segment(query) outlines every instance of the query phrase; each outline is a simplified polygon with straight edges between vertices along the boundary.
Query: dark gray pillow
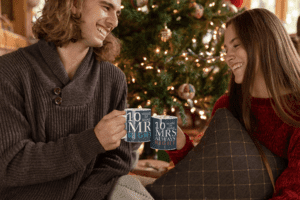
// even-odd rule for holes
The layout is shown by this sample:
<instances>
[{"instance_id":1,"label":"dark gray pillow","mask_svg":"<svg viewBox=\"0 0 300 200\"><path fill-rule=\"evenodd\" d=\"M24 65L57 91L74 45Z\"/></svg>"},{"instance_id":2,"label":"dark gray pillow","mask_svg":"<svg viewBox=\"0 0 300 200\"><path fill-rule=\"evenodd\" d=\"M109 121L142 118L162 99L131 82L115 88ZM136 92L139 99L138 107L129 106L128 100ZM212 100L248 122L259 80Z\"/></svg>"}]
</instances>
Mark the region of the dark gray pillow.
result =
<instances>
[{"instance_id":1,"label":"dark gray pillow","mask_svg":"<svg viewBox=\"0 0 300 200\"><path fill-rule=\"evenodd\" d=\"M260 200L272 197L273 189L269 176L258 151L255 145L246 131L236 118L234 118L230 111L226 109L218 109L210 122L209 126L199 144L188 153L185 158L178 163L174 168L159 178L152 184L146 186L146 188L155 200L162 199L178 199L182 200L189 199L205 199L209 200L218 199L243 199ZM268 159L275 180L287 166L287 160L279 157L270 152L268 149L261 145Z\"/></svg>"}]
</instances>

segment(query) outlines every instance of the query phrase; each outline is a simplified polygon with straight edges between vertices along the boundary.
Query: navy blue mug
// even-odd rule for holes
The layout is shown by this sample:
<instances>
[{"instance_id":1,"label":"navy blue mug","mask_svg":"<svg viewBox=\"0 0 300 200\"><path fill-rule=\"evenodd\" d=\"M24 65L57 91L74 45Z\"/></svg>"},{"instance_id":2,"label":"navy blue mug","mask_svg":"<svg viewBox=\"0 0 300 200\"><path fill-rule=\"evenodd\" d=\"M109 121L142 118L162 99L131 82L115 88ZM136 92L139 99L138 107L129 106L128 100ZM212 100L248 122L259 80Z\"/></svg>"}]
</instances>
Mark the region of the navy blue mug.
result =
<instances>
[{"instance_id":1,"label":"navy blue mug","mask_svg":"<svg viewBox=\"0 0 300 200\"><path fill-rule=\"evenodd\" d=\"M151 129L152 131L151 136L150 147L153 149L166 150L172 150L177 148L177 117L173 116L158 115L156 116L152 116L151 119Z\"/></svg>"},{"instance_id":2,"label":"navy blue mug","mask_svg":"<svg viewBox=\"0 0 300 200\"><path fill-rule=\"evenodd\" d=\"M127 108L129 109L125 109L126 113L126 125L127 135L125 139L125 141L130 142L149 142L151 138L151 109L145 108Z\"/></svg>"}]
</instances>

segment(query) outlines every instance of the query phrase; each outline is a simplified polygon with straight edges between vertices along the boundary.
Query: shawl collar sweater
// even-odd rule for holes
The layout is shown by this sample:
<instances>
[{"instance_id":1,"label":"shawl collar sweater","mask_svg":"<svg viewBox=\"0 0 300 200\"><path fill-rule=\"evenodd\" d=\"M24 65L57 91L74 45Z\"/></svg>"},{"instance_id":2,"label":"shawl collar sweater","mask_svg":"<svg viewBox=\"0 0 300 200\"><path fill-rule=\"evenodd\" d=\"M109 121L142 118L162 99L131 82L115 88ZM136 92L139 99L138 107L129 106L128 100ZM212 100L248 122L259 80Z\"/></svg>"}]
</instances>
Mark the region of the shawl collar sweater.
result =
<instances>
[{"instance_id":1,"label":"shawl collar sweater","mask_svg":"<svg viewBox=\"0 0 300 200\"><path fill-rule=\"evenodd\" d=\"M117 149L110 151L105 151L98 140L93 130L102 117L115 109L124 110L127 94L127 87L124 72L108 62L97 62L91 47L75 74L72 80L70 80L59 57L58 53L54 44L41 40L39 42L0 57L0 183L0 199L41 199L45 200L89 199L104 199L114 184L117 178L128 173L131 167L132 157L132 145L121 140L121 144Z\"/></svg>"},{"instance_id":2,"label":"shawl collar sweater","mask_svg":"<svg viewBox=\"0 0 300 200\"><path fill-rule=\"evenodd\" d=\"M276 189L277 193L273 195L272 200L296 200L300 199L300 128L295 128L283 122L276 114L272 107L270 98L256 98L252 97L251 102L251 110L256 117L258 124L258 128L254 134L260 143L269 149L275 154L280 157L288 159L288 166L276 181ZM186 134L186 145L181 150L175 151L167 151L171 159L176 164L185 157L190 150L194 147L188 136ZM217 109L222 108L229 108L229 96L226 94L221 96L215 104L211 115L213 116Z\"/></svg>"}]
</instances>

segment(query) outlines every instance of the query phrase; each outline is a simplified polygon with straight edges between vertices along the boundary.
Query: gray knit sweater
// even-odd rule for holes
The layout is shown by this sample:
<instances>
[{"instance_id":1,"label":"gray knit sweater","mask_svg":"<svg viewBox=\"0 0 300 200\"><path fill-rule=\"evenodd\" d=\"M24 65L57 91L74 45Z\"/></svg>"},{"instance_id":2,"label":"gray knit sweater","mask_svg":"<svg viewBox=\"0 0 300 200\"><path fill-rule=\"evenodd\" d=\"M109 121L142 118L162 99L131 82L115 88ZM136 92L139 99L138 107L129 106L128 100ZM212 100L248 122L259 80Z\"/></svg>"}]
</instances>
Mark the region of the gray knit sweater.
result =
<instances>
[{"instance_id":1,"label":"gray knit sweater","mask_svg":"<svg viewBox=\"0 0 300 200\"><path fill-rule=\"evenodd\" d=\"M0 57L0 199L44 200L93 199L104 199L119 176L127 174L130 170L132 159L131 155L132 149L131 143L127 143L122 140L120 147L111 151L105 151L96 137L93 130L102 117L115 109L124 110L127 93L127 87L124 73L109 62L97 62L91 47L75 74L72 80L70 80L60 60L54 44L41 40L35 44Z\"/></svg>"}]
</instances>

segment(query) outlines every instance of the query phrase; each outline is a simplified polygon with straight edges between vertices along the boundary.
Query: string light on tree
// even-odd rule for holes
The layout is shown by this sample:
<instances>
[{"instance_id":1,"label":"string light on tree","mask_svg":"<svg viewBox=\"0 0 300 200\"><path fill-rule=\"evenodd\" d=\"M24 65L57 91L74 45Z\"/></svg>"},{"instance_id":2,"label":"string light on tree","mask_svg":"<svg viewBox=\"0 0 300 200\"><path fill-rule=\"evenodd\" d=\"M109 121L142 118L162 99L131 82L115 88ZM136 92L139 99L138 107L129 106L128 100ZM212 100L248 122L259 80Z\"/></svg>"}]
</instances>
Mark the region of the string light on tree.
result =
<instances>
[{"instance_id":1,"label":"string light on tree","mask_svg":"<svg viewBox=\"0 0 300 200\"><path fill-rule=\"evenodd\" d=\"M175 109L172 105L171 110L171 112L175 112Z\"/></svg>"},{"instance_id":2,"label":"string light on tree","mask_svg":"<svg viewBox=\"0 0 300 200\"><path fill-rule=\"evenodd\" d=\"M149 106L151 104L151 100L147 100L147 103L145 103Z\"/></svg>"}]
</instances>

